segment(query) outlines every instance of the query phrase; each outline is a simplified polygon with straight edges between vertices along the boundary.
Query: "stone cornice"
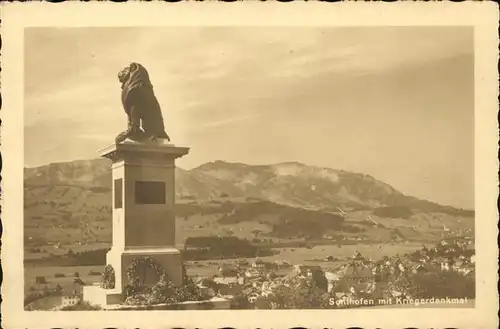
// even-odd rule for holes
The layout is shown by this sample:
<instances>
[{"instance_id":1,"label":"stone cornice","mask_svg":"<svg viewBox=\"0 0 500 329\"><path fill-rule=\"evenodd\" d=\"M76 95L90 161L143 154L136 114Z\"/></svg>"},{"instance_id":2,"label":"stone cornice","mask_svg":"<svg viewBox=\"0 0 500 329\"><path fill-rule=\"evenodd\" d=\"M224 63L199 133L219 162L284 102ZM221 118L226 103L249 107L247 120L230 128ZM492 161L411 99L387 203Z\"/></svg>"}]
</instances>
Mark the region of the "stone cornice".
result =
<instances>
[{"instance_id":1,"label":"stone cornice","mask_svg":"<svg viewBox=\"0 0 500 329\"><path fill-rule=\"evenodd\" d=\"M123 161L127 163L137 163L137 161L168 162L174 160L188 154L190 148L184 147L180 147L170 144L157 145L153 144L127 143L122 143L120 144L112 144L100 150L99 151L101 157L111 159L113 163Z\"/></svg>"}]
</instances>

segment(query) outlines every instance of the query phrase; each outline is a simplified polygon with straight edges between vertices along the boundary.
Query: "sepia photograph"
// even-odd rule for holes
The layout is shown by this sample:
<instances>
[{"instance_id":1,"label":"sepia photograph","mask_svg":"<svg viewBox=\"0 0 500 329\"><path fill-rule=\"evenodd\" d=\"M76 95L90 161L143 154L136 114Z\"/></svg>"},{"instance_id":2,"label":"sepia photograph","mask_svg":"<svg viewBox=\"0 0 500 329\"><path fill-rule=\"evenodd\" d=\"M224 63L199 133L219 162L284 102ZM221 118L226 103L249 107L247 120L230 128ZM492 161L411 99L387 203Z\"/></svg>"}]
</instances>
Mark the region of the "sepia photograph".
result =
<instances>
[{"instance_id":1,"label":"sepia photograph","mask_svg":"<svg viewBox=\"0 0 500 329\"><path fill-rule=\"evenodd\" d=\"M22 69L21 149L17 149L22 190L17 211L22 269L17 278L25 315L48 311L71 317L70 311L175 311L265 311L302 310L345 311L474 310L478 305L476 254L478 226L497 222L494 217L478 220L478 183L477 94L477 31L474 26L453 24L400 25L381 22L377 25L231 24L190 24L115 26L24 26L20 58Z\"/></svg>"}]
</instances>

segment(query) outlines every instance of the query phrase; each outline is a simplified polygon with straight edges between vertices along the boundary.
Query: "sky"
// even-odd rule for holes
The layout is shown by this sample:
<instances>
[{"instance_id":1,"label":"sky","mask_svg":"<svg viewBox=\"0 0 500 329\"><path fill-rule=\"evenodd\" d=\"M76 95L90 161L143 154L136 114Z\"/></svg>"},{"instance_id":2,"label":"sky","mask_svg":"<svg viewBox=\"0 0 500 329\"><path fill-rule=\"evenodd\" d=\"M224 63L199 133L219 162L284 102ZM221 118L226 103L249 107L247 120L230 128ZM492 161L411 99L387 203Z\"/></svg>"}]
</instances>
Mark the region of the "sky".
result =
<instances>
[{"instance_id":1,"label":"sky","mask_svg":"<svg viewBox=\"0 0 500 329\"><path fill-rule=\"evenodd\" d=\"M252 164L269 164L293 161L311 165L369 174L406 194L462 208L474 208L474 61L472 28L462 27L186 27L96 28L30 28L25 30L24 114L25 166L32 167L51 163L98 157L98 150L112 143L116 135L125 129L127 119L120 102L120 85L117 78L117 72L133 61L143 64L148 70L163 113L166 129L174 144L191 147L190 154L178 160L177 165L186 170L214 160Z\"/></svg>"}]
</instances>

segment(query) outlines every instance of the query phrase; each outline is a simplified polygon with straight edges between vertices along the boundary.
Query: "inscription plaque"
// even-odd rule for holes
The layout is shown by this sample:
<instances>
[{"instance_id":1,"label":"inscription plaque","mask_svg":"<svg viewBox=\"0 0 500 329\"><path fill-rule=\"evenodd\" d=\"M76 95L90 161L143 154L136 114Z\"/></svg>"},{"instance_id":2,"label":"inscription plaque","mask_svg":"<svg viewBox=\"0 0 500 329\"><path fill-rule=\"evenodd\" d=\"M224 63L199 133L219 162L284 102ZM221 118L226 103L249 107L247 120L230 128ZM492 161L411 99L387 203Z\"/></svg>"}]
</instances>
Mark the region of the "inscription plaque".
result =
<instances>
[{"instance_id":1,"label":"inscription plaque","mask_svg":"<svg viewBox=\"0 0 500 329\"><path fill-rule=\"evenodd\" d=\"M121 209L123 205L123 179L119 178L121 179L115 179L114 182L114 205L115 209Z\"/></svg>"}]
</instances>

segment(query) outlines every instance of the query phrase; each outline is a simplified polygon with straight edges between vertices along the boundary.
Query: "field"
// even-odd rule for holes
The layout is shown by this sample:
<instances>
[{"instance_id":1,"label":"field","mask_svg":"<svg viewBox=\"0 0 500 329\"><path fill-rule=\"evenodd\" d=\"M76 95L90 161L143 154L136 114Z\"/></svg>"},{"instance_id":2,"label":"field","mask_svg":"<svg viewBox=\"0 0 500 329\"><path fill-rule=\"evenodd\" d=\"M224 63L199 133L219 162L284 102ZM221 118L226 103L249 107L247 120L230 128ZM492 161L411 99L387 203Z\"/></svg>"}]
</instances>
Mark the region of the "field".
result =
<instances>
[{"instance_id":1,"label":"field","mask_svg":"<svg viewBox=\"0 0 500 329\"><path fill-rule=\"evenodd\" d=\"M261 258L262 260L273 261L286 261L293 265L298 264L318 265L324 268L331 268L338 267L347 260L345 259L352 256L359 251L364 257L378 260L385 256L393 256L397 254L402 254L420 249L422 245L418 243L400 243L395 245L387 244L380 245L370 244L342 245L341 247L334 245L329 245L317 246L310 248L277 248L280 254ZM59 284L63 286L73 283L73 277L75 272L79 272L81 280L87 284L89 284L100 281L100 276L93 275L89 275L90 271L94 271L101 272L105 266L79 266L57 267L25 267L25 285L26 289L34 285L36 276L44 276L52 284ZM229 264L234 262L234 260L227 259L223 260L192 261L186 263L187 269L189 276L210 276L216 273L220 265L224 263ZM323 259L329 256L332 256L339 261L324 261ZM62 278L54 278L55 273L61 273L66 276ZM254 259L246 259L251 263Z\"/></svg>"},{"instance_id":2,"label":"field","mask_svg":"<svg viewBox=\"0 0 500 329\"><path fill-rule=\"evenodd\" d=\"M348 257L352 256L359 251L364 257L378 260L386 256L392 256L412 252L421 248L423 244L415 243L402 243L392 245L388 244L384 245L365 244L347 245L343 245L340 247L333 245L316 246L311 248L278 248L281 254L259 258L268 261L286 261L293 265L299 264L310 265L318 265L325 269L335 268L346 262ZM212 260L208 261L187 262L187 272L191 276L207 276L215 274L220 264L224 263L229 264L234 260ZM338 261L323 261L327 256L333 256ZM246 259L251 263L254 259Z\"/></svg>"},{"instance_id":3,"label":"field","mask_svg":"<svg viewBox=\"0 0 500 329\"><path fill-rule=\"evenodd\" d=\"M331 245L315 246L310 249L306 248L282 248L280 254L267 257L262 257L262 259L273 261L278 260L285 260L293 264L301 264L305 262L312 265L321 265L326 263L322 260L329 256L342 260L346 260L346 258L351 257L357 252L360 252L366 259L371 258L374 260L378 260L386 256L393 256L399 254L401 255L408 252L412 252L422 247L422 244L418 243L400 243L395 245L387 244L371 244L335 245ZM331 263L335 262L327 262Z\"/></svg>"},{"instance_id":4,"label":"field","mask_svg":"<svg viewBox=\"0 0 500 329\"><path fill-rule=\"evenodd\" d=\"M271 232L271 227L268 225L259 223L258 221L252 222L242 222L229 225L223 225L218 222L222 214L209 215L193 214L188 219L180 217L176 217L176 242L181 246L188 237L219 235L225 236L229 235L244 239L251 239L257 237L251 232L259 230L263 234ZM274 237L274 239L277 243L280 240Z\"/></svg>"},{"instance_id":5,"label":"field","mask_svg":"<svg viewBox=\"0 0 500 329\"><path fill-rule=\"evenodd\" d=\"M34 302L30 303L29 305L32 310L50 310L61 305L62 301L62 297L60 296L49 296L34 301Z\"/></svg>"},{"instance_id":6,"label":"field","mask_svg":"<svg viewBox=\"0 0 500 329\"><path fill-rule=\"evenodd\" d=\"M100 275L90 275L90 271L99 272L103 272L104 266L97 266L79 266L57 267L25 267L24 271L25 285L25 291L29 290L32 287L37 290L45 288L45 286L52 287L58 284L63 288L73 285L74 275L77 271L81 280L86 284L91 284L94 282L99 282L101 277ZM43 284L36 284L36 276L44 276L47 282L47 285ZM64 274L64 277L55 277L56 273Z\"/></svg>"},{"instance_id":7,"label":"field","mask_svg":"<svg viewBox=\"0 0 500 329\"><path fill-rule=\"evenodd\" d=\"M346 218L346 225L362 228L363 232L325 232L326 238L320 243L336 243L338 237L349 240L358 239L373 243L380 243L389 250L383 252L391 252L394 229L411 245L417 241L424 243L430 243L440 240L446 233L445 229L458 235L469 234L474 231L474 219L444 214L420 213L413 215L411 219L393 218L380 218L372 216L380 227L375 226L366 219L370 213L366 211L351 212ZM219 220L223 214L196 213L189 216L177 216L176 221L176 245L181 250L187 237L219 235L224 236L233 236L243 239L251 240L257 238L268 243L284 243L293 241L298 239L286 239L269 235L272 229L267 220L265 212L258 216L252 221L246 221L225 225L221 224ZM82 232L75 232L72 239L62 239L60 244L47 245L35 239L29 240L32 234L28 236L25 242L25 260L36 259L56 255L66 254L70 248L74 252L111 247L111 230L100 231L102 239L98 242L94 241L75 241L74 236L81 237ZM44 235L48 240L55 241L52 237L55 231L59 232L60 228L43 228ZM330 241L328 235L337 235L335 239ZM40 229L31 228L39 234ZM29 225L27 231L31 230ZM110 221L105 222L110 225Z\"/></svg>"},{"instance_id":8,"label":"field","mask_svg":"<svg viewBox=\"0 0 500 329\"><path fill-rule=\"evenodd\" d=\"M39 293L47 290L52 292L58 285L65 291L70 292L76 290L81 292L81 286L74 282L75 273L78 272L79 277L85 284L89 285L100 281L101 276L96 274L101 272L105 266L75 266L71 267L25 267L24 272L24 293L25 297L33 293ZM62 296L46 296L29 303L29 308L36 310L49 310L61 304ZM36 283L37 277L44 277L47 283ZM62 277L55 277L56 274L65 276ZM92 275L91 272L97 272Z\"/></svg>"},{"instance_id":9,"label":"field","mask_svg":"<svg viewBox=\"0 0 500 329\"><path fill-rule=\"evenodd\" d=\"M24 259L27 260L38 259L53 256L66 255L70 248L74 253L111 247L111 243L103 243L81 244L75 244L65 243L67 244L51 245L45 245L37 247L25 247L24 252ZM40 250L35 252L34 250L38 248Z\"/></svg>"}]
</instances>

